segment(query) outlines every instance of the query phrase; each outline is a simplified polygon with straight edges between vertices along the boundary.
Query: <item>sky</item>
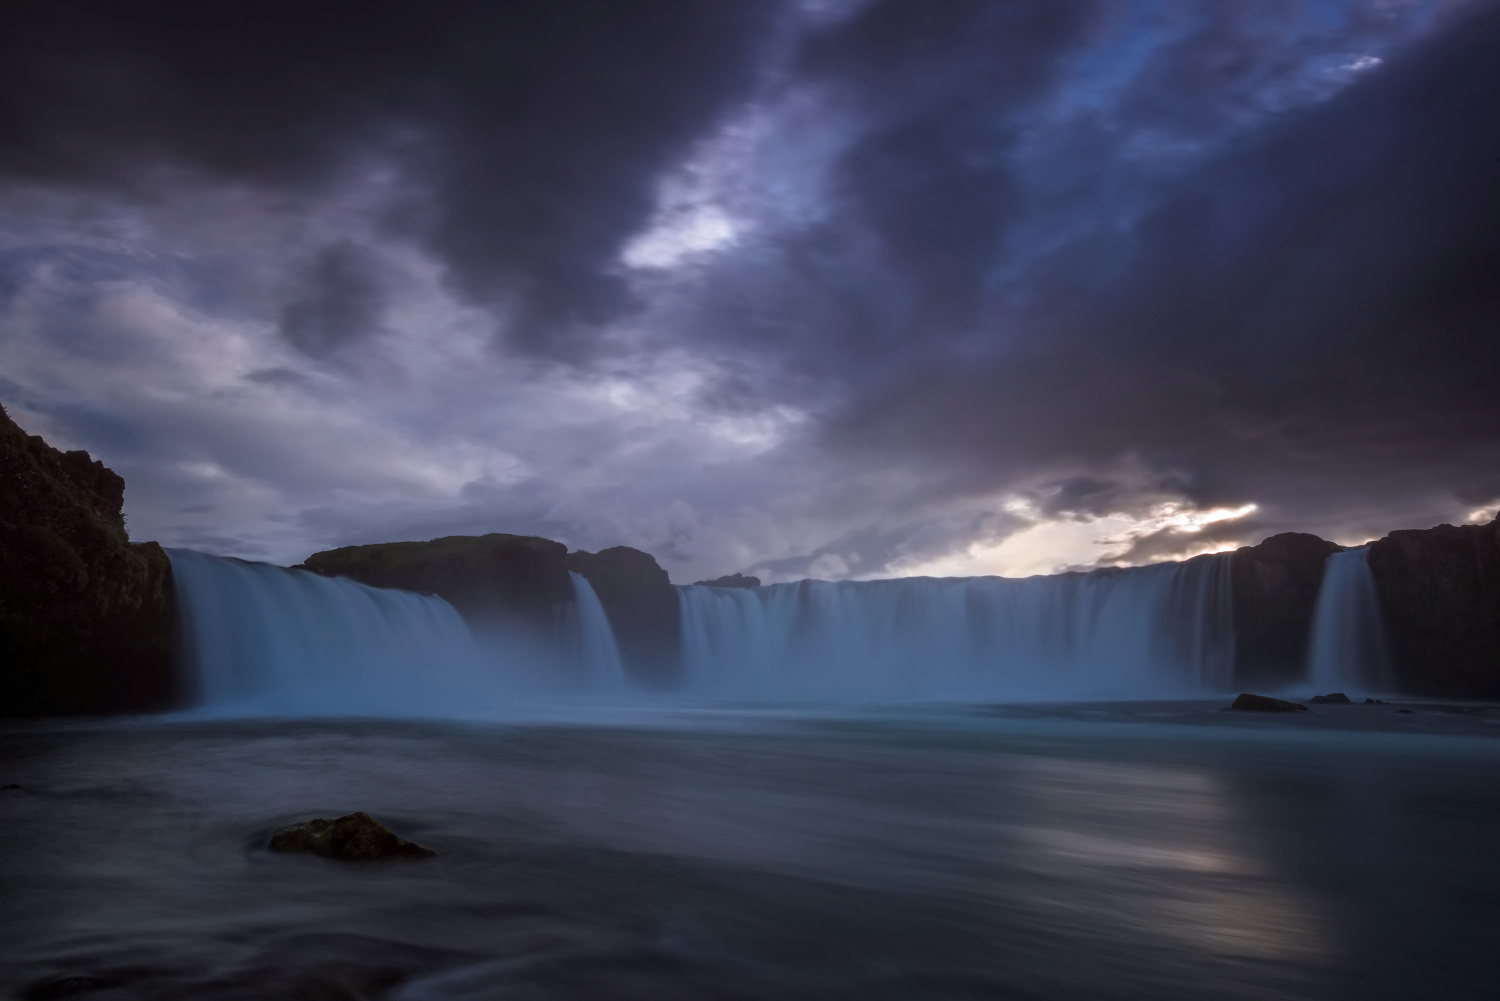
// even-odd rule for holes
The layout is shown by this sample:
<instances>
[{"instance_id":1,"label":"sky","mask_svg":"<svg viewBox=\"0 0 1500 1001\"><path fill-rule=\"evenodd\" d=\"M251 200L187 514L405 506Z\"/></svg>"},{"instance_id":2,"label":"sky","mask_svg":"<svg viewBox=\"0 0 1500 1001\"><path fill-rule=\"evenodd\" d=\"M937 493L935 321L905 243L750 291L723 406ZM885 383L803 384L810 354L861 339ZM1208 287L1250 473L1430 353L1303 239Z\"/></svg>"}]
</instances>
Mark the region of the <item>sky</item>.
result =
<instances>
[{"instance_id":1,"label":"sky","mask_svg":"<svg viewBox=\"0 0 1500 1001\"><path fill-rule=\"evenodd\" d=\"M780 579L1036 573L1183 558L1300 530L1352 545L1397 529L1488 520L1500 504L1500 9L1494 0L1203 0L712 0L216 4L103 0L11 0L0 15L0 401L21 426L63 448L85 448L124 476L131 538L288 565L332 546L498 532L544 535L587 550L625 544L652 552L678 583L740 571Z\"/></svg>"}]
</instances>

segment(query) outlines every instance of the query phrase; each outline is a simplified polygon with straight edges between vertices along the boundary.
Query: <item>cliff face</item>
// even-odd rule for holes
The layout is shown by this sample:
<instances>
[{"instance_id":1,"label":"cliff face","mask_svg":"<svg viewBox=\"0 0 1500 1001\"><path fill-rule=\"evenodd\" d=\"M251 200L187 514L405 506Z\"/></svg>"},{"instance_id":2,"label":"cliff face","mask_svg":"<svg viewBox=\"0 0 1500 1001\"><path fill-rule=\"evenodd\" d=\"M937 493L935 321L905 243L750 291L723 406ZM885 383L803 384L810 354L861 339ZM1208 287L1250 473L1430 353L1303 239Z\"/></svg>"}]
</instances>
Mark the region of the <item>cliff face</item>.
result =
<instances>
[{"instance_id":1,"label":"cliff face","mask_svg":"<svg viewBox=\"0 0 1500 1001\"><path fill-rule=\"evenodd\" d=\"M180 691L176 673L171 568L165 554L155 543L130 544L122 515L124 481L84 451L59 452L37 436L27 436L0 407L0 715L79 714L152 711L172 707Z\"/></svg>"},{"instance_id":2,"label":"cliff face","mask_svg":"<svg viewBox=\"0 0 1500 1001\"><path fill-rule=\"evenodd\" d=\"M1305 676L1306 661L1317 598L1328 556L1342 548L1311 534L1287 533L1270 537L1258 545L1234 551L1231 566L1235 636L1235 677L1236 685L1273 687L1297 682Z\"/></svg>"},{"instance_id":3,"label":"cliff face","mask_svg":"<svg viewBox=\"0 0 1500 1001\"><path fill-rule=\"evenodd\" d=\"M1488 524L1455 527L1446 524L1425 531L1395 531L1370 546L1369 564L1382 600L1397 682L1403 690L1416 694L1500 699L1500 520Z\"/></svg>"},{"instance_id":4,"label":"cliff face","mask_svg":"<svg viewBox=\"0 0 1500 1001\"><path fill-rule=\"evenodd\" d=\"M574 601L569 571L578 572L591 582L612 625L627 669L637 681L652 687L668 687L678 676L680 623L677 598L666 573L649 554L626 547L569 554L563 544L538 537L492 534L478 537L456 536L424 542L406 542L349 547L313 554L301 567L328 576L343 576L372 586L396 588L434 594L446 599L477 629L522 622L539 629L551 628L555 606Z\"/></svg>"},{"instance_id":5,"label":"cliff face","mask_svg":"<svg viewBox=\"0 0 1500 1001\"><path fill-rule=\"evenodd\" d=\"M439 595L455 607L472 626L483 627L514 620L541 623L555 604L572 601L572 586L562 560L568 551L562 544L536 537L495 533L477 537L453 536L425 542L404 542L346 547L310 555L301 568L332 577L343 576L371 586L401 589Z\"/></svg>"}]
</instances>

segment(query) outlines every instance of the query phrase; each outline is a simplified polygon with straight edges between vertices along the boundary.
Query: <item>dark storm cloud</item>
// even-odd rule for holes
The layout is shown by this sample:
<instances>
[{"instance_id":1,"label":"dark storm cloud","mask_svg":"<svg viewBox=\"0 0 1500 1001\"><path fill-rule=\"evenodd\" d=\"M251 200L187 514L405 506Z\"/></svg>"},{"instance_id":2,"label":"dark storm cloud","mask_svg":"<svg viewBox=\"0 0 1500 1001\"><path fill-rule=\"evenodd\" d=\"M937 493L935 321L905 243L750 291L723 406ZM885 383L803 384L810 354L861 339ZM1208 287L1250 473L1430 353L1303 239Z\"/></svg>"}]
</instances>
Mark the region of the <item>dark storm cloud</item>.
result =
<instances>
[{"instance_id":1,"label":"dark storm cloud","mask_svg":"<svg viewBox=\"0 0 1500 1001\"><path fill-rule=\"evenodd\" d=\"M459 287L474 297L504 305L512 338L537 350L622 308L625 295L612 266L621 243L650 213L653 181L751 79L767 3L665 0L644 4L542 0L498 4L353 2L225 4L19 0L6 6L0 40L0 174L14 181L92 187L144 198L164 198L162 169L187 170L226 182L303 192L363 168L370 153L398 157L408 175L408 199L385 220L390 228L417 234L442 255ZM300 345L322 348L340 337L339 306L295 306L287 330Z\"/></svg>"},{"instance_id":2,"label":"dark storm cloud","mask_svg":"<svg viewBox=\"0 0 1500 1001\"><path fill-rule=\"evenodd\" d=\"M883 0L870 5L845 24L808 40L800 69L810 79L831 81L852 93L858 111L874 123L843 155L835 171L845 210L861 217L878 235L891 269L913 289L909 334L951 333L972 323L979 298L1020 197L1006 165L1020 125L1013 114L1050 83L1061 55L1079 38L1092 4L1073 2L1023 3L964 0L927 4Z\"/></svg>"},{"instance_id":3,"label":"dark storm cloud","mask_svg":"<svg viewBox=\"0 0 1500 1001\"><path fill-rule=\"evenodd\" d=\"M1500 454L1500 286L1495 277L1500 245L1500 95L1493 57L1500 45L1500 14L1491 9L1418 50L1394 59L1328 102L1287 114L1160 190L1126 233L1106 231L1070 242L1026 267L1024 305L996 323L991 354L935 353L854 401L831 428L833 443L943 465L969 466L980 483L1067 462L1097 467L1132 456L1177 479L1187 494L1205 504L1261 499L1283 522L1324 520L1377 492L1392 503L1422 495L1481 496ZM1005 327L1027 331L1019 346L1005 339Z\"/></svg>"},{"instance_id":4,"label":"dark storm cloud","mask_svg":"<svg viewBox=\"0 0 1500 1001\"><path fill-rule=\"evenodd\" d=\"M476 531L536 531L592 548L626 542L656 551L687 581L733 571L870 575L932 565L1030 531L1017 564L1035 568L1087 558L1096 520L1121 559L1150 559L1291 527L1347 535L1452 517L1500 494L1494 261L1500 258L1496 5L1460 19L1445 0L1294 5L1120 3L1107 0L872 0L193 5L22 0L0 14L0 387L73 445L100 448L132 483L128 501L182 541L297 558L325 545ZM1248 518L1170 524L1170 511L1259 503Z\"/></svg>"},{"instance_id":5,"label":"dark storm cloud","mask_svg":"<svg viewBox=\"0 0 1500 1001\"><path fill-rule=\"evenodd\" d=\"M309 355L320 357L374 334L380 325L384 299L379 268L366 251L348 242L339 242L320 251L306 272L299 295L282 309L281 333L291 343ZM273 381L260 375L260 381Z\"/></svg>"}]
</instances>

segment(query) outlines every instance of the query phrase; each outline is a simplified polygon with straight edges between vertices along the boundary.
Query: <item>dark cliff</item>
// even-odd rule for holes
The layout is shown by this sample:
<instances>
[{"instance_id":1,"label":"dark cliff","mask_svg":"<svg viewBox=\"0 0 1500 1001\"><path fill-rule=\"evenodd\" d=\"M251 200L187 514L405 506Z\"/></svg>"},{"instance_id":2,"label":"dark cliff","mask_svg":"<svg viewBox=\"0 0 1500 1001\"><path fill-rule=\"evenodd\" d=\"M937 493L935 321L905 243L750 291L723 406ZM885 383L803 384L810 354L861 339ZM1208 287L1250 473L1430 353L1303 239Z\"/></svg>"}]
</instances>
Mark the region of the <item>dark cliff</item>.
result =
<instances>
[{"instance_id":1,"label":"dark cliff","mask_svg":"<svg viewBox=\"0 0 1500 1001\"><path fill-rule=\"evenodd\" d=\"M62 452L20 429L0 407L0 715L83 714L154 711L173 707L181 689L176 676L171 565L156 543L130 544L123 521L124 480L83 451Z\"/></svg>"},{"instance_id":2,"label":"dark cliff","mask_svg":"<svg viewBox=\"0 0 1500 1001\"><path fill-rule=\"evenodd\" d=\"M1500 518L1485 525L1441 526L1427 530L1394 531L1371 546L1368 561L1382 602L1397 683L1411 694L1500 699Z\"/></svg>"},{"instance_id":3,"label":"dark cliff","mask_svg":"<svg viewBox=\"0 0 1500 1001\"><path fill-rule=\"evenodd\" d=\"M1298 682L1305 676L1307 656L1317 598L1328 557L1342 547L1310 534L1286 533L1270 537L1256 546L1238 548L1232 555L1231 572L1235 637L1235 681L1237 685L1274 687Z\"/></svg>"},{"instance_id":4,"label":"dark cliff","mask_svg":"<svg viewBox=\"0 0 1500 1001\"><path fill-rule=\"evenodd\" d=\"M523 622L544 631L552 627L555 607L574 601L569 571L578 572L590 582L611 622L627 669L640 684L657 687L669 686L678 677L680 617L676 595L666 573L648 553L621 546L595 553L568 553L565 545L539 537L491 534L477 537L455 536L424 542L403 542L349 547L317 553L300 566L326 576L342 576L370 585L435 594L450 602L477 630Z\"/></svg>"},{"instance_id":5,"label":"dark cliff","mask_svg":"<svg viewBox=\"0 0 1500 1001\"><path fill-rule=\"evenodd\" d=\"M571 582L562 561L567 551L562 544L538 537L494 533L481 536L451 536L424 542L400 542L346 547L312 554L301 567L325 576L346 577L371 586L401 589L439 595L455 607L472 626L483 627L514 620L542 623L554 605L573 601Z\"/></svg>"}]
</instances>

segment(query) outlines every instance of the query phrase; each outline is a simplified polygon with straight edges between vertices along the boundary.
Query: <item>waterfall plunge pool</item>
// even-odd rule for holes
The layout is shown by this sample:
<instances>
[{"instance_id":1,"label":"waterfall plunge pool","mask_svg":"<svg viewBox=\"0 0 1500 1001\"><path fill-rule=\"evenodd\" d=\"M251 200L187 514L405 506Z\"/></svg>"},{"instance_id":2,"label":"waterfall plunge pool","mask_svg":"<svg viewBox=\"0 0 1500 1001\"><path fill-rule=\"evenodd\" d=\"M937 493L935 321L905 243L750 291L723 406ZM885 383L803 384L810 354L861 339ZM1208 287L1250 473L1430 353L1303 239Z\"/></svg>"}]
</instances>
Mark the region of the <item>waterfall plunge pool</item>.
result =
<instances>
[{"instance_id":1,"label":"waterfall plunge pool","mask_svg":"<svg viewBox=\"0 0 1500 1001\"><path fill-rule=\"evenodd\" d=\"M349 719L10 724L1 730L0 812L10 847L0 861L0 992L30 998L719 999L1490 998L1500 966L1500 866L1492 842L1500 816L1500 746L1485 715L1426 712L1397 717L1388 707L1317 707L1297 723L1218 712L1207 702L925 709L822 715L718 713L642 716L629 725L509 725ZM266 852L266 836L281 824L363 809L441 854L428 862L358 864ZM1452 732L1383 732L1391 724Z\"/></svg>"}]
</instances>

